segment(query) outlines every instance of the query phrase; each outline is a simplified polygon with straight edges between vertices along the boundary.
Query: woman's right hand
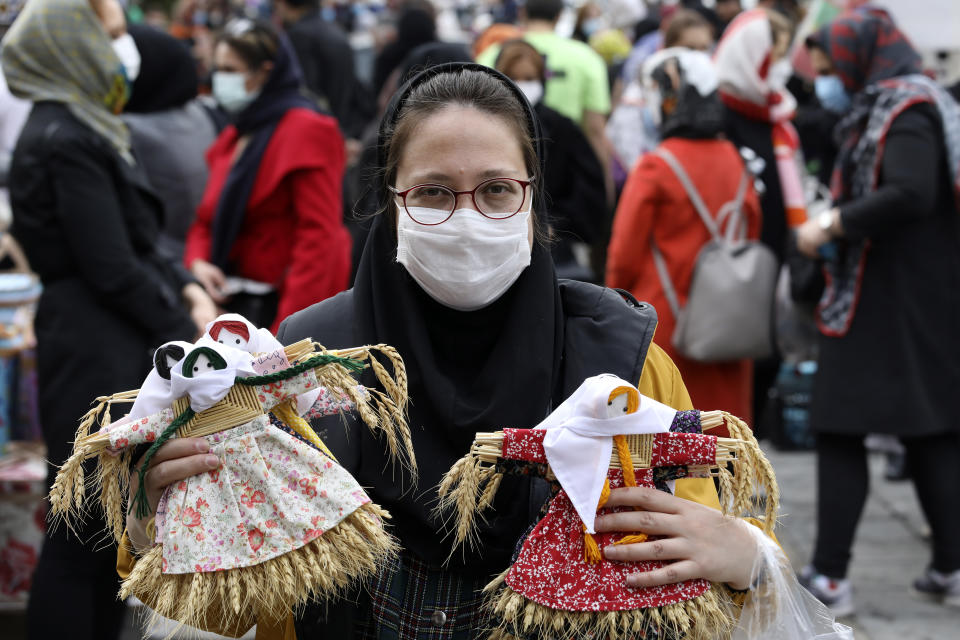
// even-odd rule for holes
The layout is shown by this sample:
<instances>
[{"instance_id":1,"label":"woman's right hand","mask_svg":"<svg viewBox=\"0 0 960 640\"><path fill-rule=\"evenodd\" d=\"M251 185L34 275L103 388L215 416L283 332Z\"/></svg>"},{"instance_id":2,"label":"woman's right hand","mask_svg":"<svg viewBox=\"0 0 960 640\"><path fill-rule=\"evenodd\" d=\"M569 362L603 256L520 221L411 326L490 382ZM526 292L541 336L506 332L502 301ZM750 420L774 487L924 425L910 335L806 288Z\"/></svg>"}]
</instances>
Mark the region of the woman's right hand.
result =
<instances>
[{"instance_id":1,"label":"woman's right hand","mask_svg":"<svg viewBox=\"0 0 960 640\"><path fill-rule=\"evenodd\" d=\"M191 273L203 287L211 298L218 304L222 304L227 301L227 297L222 293L226 286L226 277L222 270L217 266L211 263L201 259L195 259L190 266Z\"/></svg>"},{"instance_id":2,"label":"woman's right hand","mask_svg":"<svg viewBox=\"0 0 960 640\"><path fill-rule=\"evenodd\" d=\"M128 536L135 549L140 550L148 547L154 542L146 535L146 527L156 510L157 505L167 486L193 476L215 469L220 465L216 456L209 453L210 445L204 438L176 438L167 442L158 449L151 462L145 476L145 487L150 509L150 515L141 519L136 518L132 512L127 515L126 523ZM131 472L129 486L131 499L137 492L139 485L139 469L142 463L142 458Z\"/></svg>"}]
</instances>

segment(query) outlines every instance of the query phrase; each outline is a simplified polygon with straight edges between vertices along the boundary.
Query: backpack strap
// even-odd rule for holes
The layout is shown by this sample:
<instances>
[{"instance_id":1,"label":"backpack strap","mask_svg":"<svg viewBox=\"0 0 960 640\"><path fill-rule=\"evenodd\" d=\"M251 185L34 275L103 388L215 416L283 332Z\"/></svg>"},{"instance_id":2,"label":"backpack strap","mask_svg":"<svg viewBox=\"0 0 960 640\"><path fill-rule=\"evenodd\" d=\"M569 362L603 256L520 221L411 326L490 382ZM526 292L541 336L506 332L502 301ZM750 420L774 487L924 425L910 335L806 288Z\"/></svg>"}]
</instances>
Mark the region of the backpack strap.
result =
<instances>
[{"instance_id":1,"label":"backpack strap","mask_svg":"<svg viewBox=\"0 0 960 640\"><path fill-rule=\"evenodd\" d=\"M691 179L678 160L668 149L660 146L653 153L663 159L679 180L692 204L715 241L724 240L728 243L742 242L746 237L746 224L743 217L742 208L749 182L749 171L744 167L735 198L723 206L715 221ZM675 319L679 319L681 309L675 286L670 277L666 261L651 236L650 245L655 267L669 306ZM726 232L722 238L720 231L725 226Z\"/></svg>"},{"instance_id":2,"label":"backpack strap","mask_svg":"<svg viewBox=\"0 0 960 640\"><path fill-rule=\"evenodd\" d=\"M747 225L743 212L743 206L749 182L750 173L745 167L742 173L735 199L723 205L717 217L716 223L720 229L725 229L724 238L728 243L737 244L746 241Z\"/></svg>"},{"instance_id":3,"label":"backpack strap","mask_svg":"<svg viewBox=\"0 0 960 640\"><path fill-rule=\"evenodd\" d=\"M651 236L650 241L650 246L656 270L667 301L675 320L678 319L681 310L676 291L669 274L665 259Z\"/></svg>"},{"instance_id":4,"label":"backpack strap","mask_svg":"<svg viewBox=\"0 0 960 640\"><path fill-rule=\"evenodd\" d=\"M704 202L693 182L676 157L667 149L661 145L653 152L658 156L663 159L679 180L691 202L701 218L714 240L720 241L721 237L718 224Z\"/></svg>"}]
</instances>

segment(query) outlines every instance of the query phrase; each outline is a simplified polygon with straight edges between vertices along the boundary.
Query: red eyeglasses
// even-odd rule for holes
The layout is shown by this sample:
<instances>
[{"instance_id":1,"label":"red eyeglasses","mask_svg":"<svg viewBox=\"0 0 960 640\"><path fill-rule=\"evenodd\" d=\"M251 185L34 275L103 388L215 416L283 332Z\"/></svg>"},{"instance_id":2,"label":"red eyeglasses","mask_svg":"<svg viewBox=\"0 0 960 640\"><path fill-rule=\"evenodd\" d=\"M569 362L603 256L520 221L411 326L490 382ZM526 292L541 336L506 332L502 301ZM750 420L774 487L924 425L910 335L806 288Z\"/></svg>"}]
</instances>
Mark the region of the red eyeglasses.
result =
<instances>
[{"instance_id":1,"label":"red eyeglasses","mask_svg":"<svg viewBox=\"0 0 960 640\"><path fill-rule=\"evenodd\" d=\"M441 224L450 218L455 210L458 197L469 194L476 210L484 216L491 219L507 219L519 213L527 200L527 188L533 182L533 178L522 180L511 178L492 178L482 182L470 191L456 191L443 185L435 184L420 184L399 192L395 187L388 187L402 202L405 210L412 220L422 225L431 226Z\"/></svg>"}]
</instances>

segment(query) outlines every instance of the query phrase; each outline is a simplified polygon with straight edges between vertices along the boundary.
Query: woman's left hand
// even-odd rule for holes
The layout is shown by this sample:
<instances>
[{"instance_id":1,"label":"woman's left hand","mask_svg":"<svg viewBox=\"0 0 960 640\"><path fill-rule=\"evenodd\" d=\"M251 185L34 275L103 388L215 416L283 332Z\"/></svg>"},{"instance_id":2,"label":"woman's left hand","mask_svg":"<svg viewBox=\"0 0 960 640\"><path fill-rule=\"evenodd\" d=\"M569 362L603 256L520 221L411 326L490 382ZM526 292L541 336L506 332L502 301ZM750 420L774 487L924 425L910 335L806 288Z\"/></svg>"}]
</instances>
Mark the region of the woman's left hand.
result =
<instances>
[{"instance_id":1,"label":"woman's left hand","mask_svg":"<svg viewBox=\"0 0 960 640\"><path fill-rule=\"evenodd\" d=\"M217 305L207 293L203 287L195 283L189 283L183 289L182 294L189 307L191 317L197 328L198 333L198 337L203 334L208 323L213 321L219 316L219 310Z\"/></svg>"},{"instance_id":2,"label":"woman's left hand","mask_svg":"<svg viewBox=\"0 0 960 640\"><path fill-rule=\"evenodd\" d=\"M642 543L605 546L604 555L610 560L627 562L638 561L668 561L664 567L647 572L638 572L626 578L629 587L652 587L696 579L728 584L735 589L747 589L751 583L753 566L758 550L753 534L745 527L753 526L740 519L725 515L712 508L650 488L634 487L614 489L604 507L633 507L639 510L598 516L595 527L598 532L644 533L660 538Z\"/></svg>"}]
</instances>

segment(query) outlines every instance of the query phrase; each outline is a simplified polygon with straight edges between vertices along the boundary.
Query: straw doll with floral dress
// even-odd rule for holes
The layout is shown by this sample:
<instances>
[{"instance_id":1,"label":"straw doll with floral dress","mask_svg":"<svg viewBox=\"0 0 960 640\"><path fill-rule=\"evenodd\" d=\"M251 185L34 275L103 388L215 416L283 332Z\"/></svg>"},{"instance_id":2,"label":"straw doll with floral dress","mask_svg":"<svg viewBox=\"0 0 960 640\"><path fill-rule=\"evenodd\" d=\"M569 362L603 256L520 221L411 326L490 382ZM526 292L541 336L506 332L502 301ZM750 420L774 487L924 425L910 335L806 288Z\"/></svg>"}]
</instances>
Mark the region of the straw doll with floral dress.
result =
<instances>
[{"instance_id":1,"label":"straw doll with floral dress","mask_svg":"<svg viewBox=\"0 0 960 640\"><path fill-rule=\"evenodd\" d=\"M349 407L358 412L371 429L386 434L387 445L403 463L415 468L403 413L406 396L403 364L388 346L350 350L349 356L315 351L318 346L307 340L273 354L251 353L204 336L169 371L169 405L153 413L104 425L96 434L87 433L105 407L118 398L103 399L82 423L72 456L59 473L51 493L52 515L68 522L87 508L85 485L100 489L100 501L117 541L123 537L125 480L134 451L146 447L128 509L139 518L147 518L151 512L143 481L153 457L165 442L180 437L203 437L220 464L208 471L167 486L147 531L150 541L123 583L120 596L136 595L159 614L196 627L244 630L256 623L275 624L310 599L332 596L374 570L383 557L394 550L395 541L382 529L388 514L372 502L350 474L339 465L297 410L298 399L306 396L315 402L318 389L349 400ZM370 363L387 392L361 388L351 374L364 368L363 358ZM84 479L82 461L95 455L99 460L99 472L92 482ZM388 355L395 373L392 377L371 353L375 349ZM287 363L262 374L263 362L281 359Z\"/></svg>"}]
</instances>

